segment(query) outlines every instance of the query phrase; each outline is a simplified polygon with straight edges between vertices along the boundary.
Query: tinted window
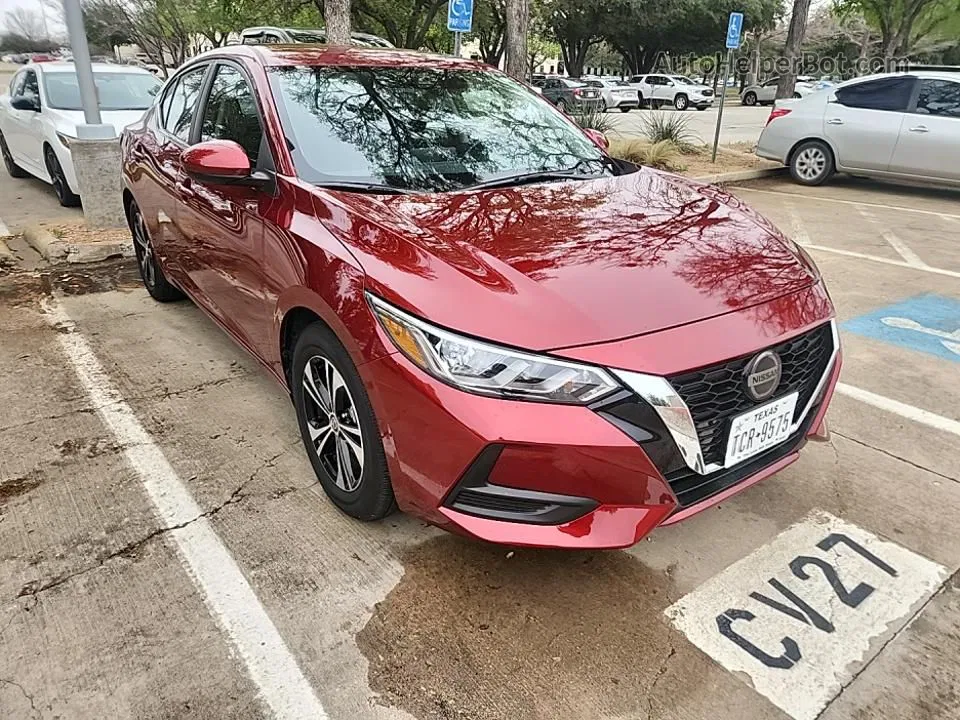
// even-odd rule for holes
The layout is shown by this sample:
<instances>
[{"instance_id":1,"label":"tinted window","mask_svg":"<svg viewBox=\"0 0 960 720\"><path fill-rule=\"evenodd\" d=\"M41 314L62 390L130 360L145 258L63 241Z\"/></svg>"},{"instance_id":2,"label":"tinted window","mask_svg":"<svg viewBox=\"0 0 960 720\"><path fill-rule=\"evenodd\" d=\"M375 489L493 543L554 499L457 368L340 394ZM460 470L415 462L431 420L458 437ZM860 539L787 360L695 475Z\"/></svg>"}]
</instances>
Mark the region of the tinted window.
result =
<instances>
[{"instance_id":1,"label":"tinted window","mask_svg":"<svg viewBox=\"0 0 960 720\"><path fill-rule=\"evenodd\" d=\"M597 173L602 155L578 127L531 94L525 87L500 74L487 71L413 67L358 68L316 67L276 67L269 70L298 175L309 182L337 181L372 182L400 188L436 192L459 189L473 184L523 173L575 168Z\"/></svg>"},{"instance_id":2,"label":"tinted window","mask_svg":"<svg viewBox=\"0 0 960 720\"><path fill-rule=\"evenodd\" d=\"M190 131L196 105L198 100L206 69L202 67L188 72L179 79L171 94L171 97L163 123L166 130L184 142L189 142Z\"/></svg>"},{"instance_id":3,"label":"tinted window","mask_svg":"<svg viewBox=\"0 0 960 720\"><path fill-rule=\"evenodd\" d=\"M12 79L10 87L10 93L13 98L22 94L23 87L25 79L25 73L21 72Z\"/></svg>"},{"instance_id":4,"label":"tinted window","mask_svg":"<svg viewBox=\"0 0 960 720\"><path fill-rule=\"evenodd\" d=\"M24 72L24 83L21 94L25 96L32 96L39 99L39 88L37 75L32 69Z\"/></svg>"},{"instance_id":5,"label":"tinted window","mask_svg":"<svg viewBox=\"0 0 960 720\"><path fill-rule=\"evenodd\" d=\"M566 87L571 88L583 87L587 84L577 80L567 79L562 79L560 83Z\"/></svg>"},{"instance_id":6,"label":"tinted window","mask_svg":"<svg viewBox=\"0 0 960 720\"><path fill-rule=\"evenodd\" d=\"M927 79L922 80L916 108L916 113L960 118L960 83L944 80Z\"/></svg>"},{"instance_id":7,"label":"tinted window","mask_svg":"<svg viewBox=\"0 0 960 720\"><path fill-rule=\"evenodd\" d=\"M256 101L249 86L240 71L231 66L220 65L213 81L201 124L201 140L219 139L236 141L245 150L253 166L257 161L262 139L262 131Z\"/></svg>"},{"instance_id":8,"label":"tinted window","mask_svg":"<svg viewBox=\"0 0 960 720\"><path fill-rule=\"evenodd\" d=\"M890 111L905 111L909 103L915 80L911 77L888 77L855 84L841 88L836 91L837 102L849 107Z\"/></svg>"},{"instance_id":9,"label":"tinted window","mask_svg":"<svg viewBox=\"0 0 960 720\"><path fill-rule=\"evenodd\" d=\"M594 80L590 80L592 81L587 81L585 84L590 87L601 88L604 86L604 83L600 81Z\"/></svg>"},{"instance_id":10,"label":"tinted window","mask_svg":"<svg viewBox=\"0 0 960 720\"><path fill-rule=\"evenodd\" d=\"M135 73L111 73L95 72L94 77L100 109L105 110L144 110L151 106L155 96L161 86L161 82L152 75ZM76 72L46 72L45 77L45 87L49 105L53 108L67 110L82 110L82 106Z\"/></svg>"}]
</instances>

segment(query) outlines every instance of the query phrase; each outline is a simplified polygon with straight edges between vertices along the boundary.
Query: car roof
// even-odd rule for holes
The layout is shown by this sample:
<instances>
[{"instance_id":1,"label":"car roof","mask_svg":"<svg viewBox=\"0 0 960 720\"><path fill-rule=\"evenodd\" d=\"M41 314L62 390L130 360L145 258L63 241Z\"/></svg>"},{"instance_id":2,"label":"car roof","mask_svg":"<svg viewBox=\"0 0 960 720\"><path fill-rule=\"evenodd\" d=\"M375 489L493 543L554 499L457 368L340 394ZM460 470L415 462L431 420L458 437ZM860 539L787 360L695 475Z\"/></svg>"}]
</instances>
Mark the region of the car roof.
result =
<instances>
[{"instance_id":1,"label":"car roof","mask_svg":"<svg viewBox=\"0 0 960 720\"><path fill-rule=\"evenodd\" d=\"M896 77L914 77L922 79L931 79L952 80L960 83L960 72L947 70L930 70L914 69L914 70L880 73L853 78L845 81L837 85L838 88L878 79Z\"/></svg>"},{"instance_id":2,"label":"car roof","mask_svg":"<svg viewBox=\"0 0 960 720\"><path fill-rule=\"evenodd\" d=\"M93 72L108 73L133 74L142 74L153 75L145 69L137 66L115 64L111 63L92 63L91 65ZM71 72L75 71L75 65L73 62L61 61L48 61L50 62L29 63L23 67L39 70L42 72Z\"/></svg>"},{"instance_id":3,"label":"car roof","mask_svg":"<svg viewBox=\"0 0 960 720\"><path fill-rule=\"evenodd\" d=\"M375 47L343 46L331 46L323 44L300 43L288 44L230 45L203 53L195 57L193 61L221 57L243 58L268 67L297 66L336 66L341 65L375 67L436 67L490 70L489 66L477 61L411 50Z\"/></svg>"}]
</instances>

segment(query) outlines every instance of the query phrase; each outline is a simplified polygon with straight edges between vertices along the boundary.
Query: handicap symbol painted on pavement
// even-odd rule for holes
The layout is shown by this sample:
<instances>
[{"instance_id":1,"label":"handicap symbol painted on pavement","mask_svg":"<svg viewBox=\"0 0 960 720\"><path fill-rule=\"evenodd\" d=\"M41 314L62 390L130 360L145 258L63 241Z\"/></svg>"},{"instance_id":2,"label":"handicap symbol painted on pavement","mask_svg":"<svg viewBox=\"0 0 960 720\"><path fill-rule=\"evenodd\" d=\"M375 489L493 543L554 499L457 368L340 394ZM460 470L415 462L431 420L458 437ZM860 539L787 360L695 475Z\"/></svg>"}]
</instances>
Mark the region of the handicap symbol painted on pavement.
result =
<instances>
[{"instance_id":1,"label":"handicap symbol painted on pavement","mask_svg":"<svg viewBox=\"0 0 960 720\"><path fill-rule=\"evenodd\" d=\"M840 325L844 330L943 358L960 363L960 301L939 295L927 294L908 299L902 302L850 320Z\"/></svg>"}]
</instances>

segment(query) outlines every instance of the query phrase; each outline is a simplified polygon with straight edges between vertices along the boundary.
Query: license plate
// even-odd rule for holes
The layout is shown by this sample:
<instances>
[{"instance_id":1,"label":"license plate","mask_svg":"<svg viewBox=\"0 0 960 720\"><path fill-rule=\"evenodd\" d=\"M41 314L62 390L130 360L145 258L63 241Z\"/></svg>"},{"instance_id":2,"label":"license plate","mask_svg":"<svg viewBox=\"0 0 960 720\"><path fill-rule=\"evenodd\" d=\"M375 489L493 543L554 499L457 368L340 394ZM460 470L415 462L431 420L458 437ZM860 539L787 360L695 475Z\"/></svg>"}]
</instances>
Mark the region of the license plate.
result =
<instances>
[{"instance_id":1,"label":"license plate","mask_svg":"<svg viewBox=\"0 0 960 720\"><path fill-rule=\"evenodd\" d=\"M596 97L596 93L591 91L588 91L584 93L584 97L592 98Z\"/></svg>"},{"instance_id":2,"label":"license plate","mask_svg":"<svg viewBox=\"0 0 960 720\"><path fill-rule=\"evenodd\" d=\"M730 467L762 452L785 440L789 435L798 397L796 392L753 409L734 418L731 424L726 453L725 466Z\"/></svg>"}]
</instances>

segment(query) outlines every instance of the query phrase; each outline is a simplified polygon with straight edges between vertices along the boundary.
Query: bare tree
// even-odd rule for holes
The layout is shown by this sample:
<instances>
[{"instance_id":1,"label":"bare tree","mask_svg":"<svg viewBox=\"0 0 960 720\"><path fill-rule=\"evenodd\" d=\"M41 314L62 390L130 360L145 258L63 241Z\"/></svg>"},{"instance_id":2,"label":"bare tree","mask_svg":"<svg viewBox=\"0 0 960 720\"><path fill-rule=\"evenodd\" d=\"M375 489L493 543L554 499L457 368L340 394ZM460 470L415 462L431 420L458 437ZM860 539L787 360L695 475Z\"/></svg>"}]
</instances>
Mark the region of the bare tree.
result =
<instances>
[{"instance_id":1,"label":"bare tree","mask_svg":"<svg viewBox=\"0 0 960 720\"><path fill-rule=\"evenodd\" d=\"M788 98L793 96L796 82L796 64L801 52L801 48L806 32L811 0L794 0L793 10L789 26L784 55L789 63L788 71L781 74L778 85L777 98Z\"/></svg>"},{"instance_id":2,"label":"bare tree","mask_svg":"<svg viewBox=\"0 0 960 720\"><path fill-rule=\"evenodd\" d=\"M39 12L21 7L17 7L5 13L4 22L5 27L10 33L18 35L32 41L46 39L43 18Z\"/></svg>"},{"instance_id":3,"label":"bare tree","mask_svg":"<svg viewBox=\"0 0 960 720\"><path fill-rule=\"evenodd\" d=\"M349 45L351 40L351 0L315 0L318 8L323 14L326 27L326 36L328 44L339 45Z\"/></svg>"},{"instance_id":4,"label":"bare tree","mask_svg":"<svg viewBox=\"0 0 960 720\"><path fill-rule=\"evenodd\" d=\"M528 66L527 42L530 13L531 0L506 0L505 53L505 73L519 80L526 80L528 76L529 64Z\"/></svg>"}]
</instances>

